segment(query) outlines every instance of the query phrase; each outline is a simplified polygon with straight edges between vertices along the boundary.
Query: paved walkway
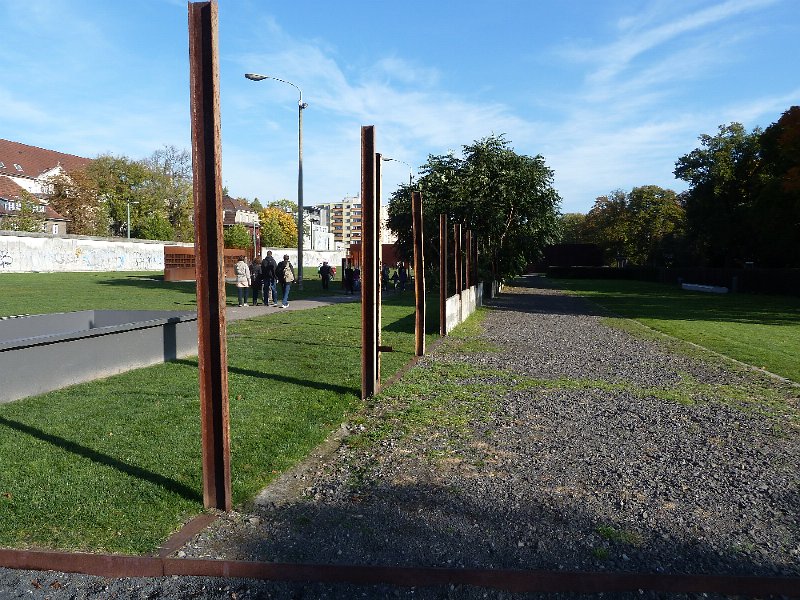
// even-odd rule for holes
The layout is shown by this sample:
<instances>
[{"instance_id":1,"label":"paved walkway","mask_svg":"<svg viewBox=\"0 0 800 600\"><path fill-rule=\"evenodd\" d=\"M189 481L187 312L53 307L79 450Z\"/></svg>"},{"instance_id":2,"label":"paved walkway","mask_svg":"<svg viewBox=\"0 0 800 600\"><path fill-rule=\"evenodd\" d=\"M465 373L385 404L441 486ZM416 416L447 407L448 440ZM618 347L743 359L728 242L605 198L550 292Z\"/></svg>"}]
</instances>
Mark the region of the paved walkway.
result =
<instances>
[{"instance_id":1,"label":"paved walkway","mask_svg":"<svg viewBox=\"0 0 800 600\"><path fill-rule=\"evenodd\" d=\"M300 299L293 300L290 294L289 304L287 308L283 309L278 306L267 306L263 305L242 307L235 305L231 305L227 306L226 317L228 321L232 321L266 315L287 310L302 310L327 306L335 304L360 301L360 294L347 295L338 293L334 295Z\"/></svg>"}]
</instances>

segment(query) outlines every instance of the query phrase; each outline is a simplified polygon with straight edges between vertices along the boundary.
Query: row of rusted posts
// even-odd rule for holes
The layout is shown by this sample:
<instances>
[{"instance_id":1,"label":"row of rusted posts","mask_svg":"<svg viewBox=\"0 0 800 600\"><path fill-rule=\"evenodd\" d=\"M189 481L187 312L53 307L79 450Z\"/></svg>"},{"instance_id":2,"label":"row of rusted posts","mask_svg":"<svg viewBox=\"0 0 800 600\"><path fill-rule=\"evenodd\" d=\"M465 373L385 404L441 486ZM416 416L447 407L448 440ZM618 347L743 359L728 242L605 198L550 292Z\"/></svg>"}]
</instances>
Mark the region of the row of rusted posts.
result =
<instances>
[{"instance_id":1,"label":"row of rusted posts","mask_svg":"<svg viewBox=\"0 0 800 600\"><path fill-rule=\"evenodd\" d=\"M461 294L463 290L467 289L475 285L477 281L478 246L477 239L470 230L462 230L462 224L457 223L453 225L453 265L455 284L455 294ZM447 319L446 305L448 296L449 258L448 220L446 214L440 214L439 221L440 261L439 267L440 273L440 335L444 337L447 333Z\"/></svg>"},{"instance_id":2,"label":"row of rusted posts","mask_svg":"<svg viewBox=\"0 0 800 600\"><path fill-rule=\"evenodd\" d=\"M382 155L376 152L375 126L363 126L361 130L361 145L362 251L361 288L362 310L362 347L361 394L363 399L373 396L380 391L381 352L388 349L381 345L381 245L380 241L381 173ZM425 288L423 242L422 199L420 191L412 191L412 227L414 254L415 320L415 356L422 356L425 352Z\"/></svg>"}]
</instances>

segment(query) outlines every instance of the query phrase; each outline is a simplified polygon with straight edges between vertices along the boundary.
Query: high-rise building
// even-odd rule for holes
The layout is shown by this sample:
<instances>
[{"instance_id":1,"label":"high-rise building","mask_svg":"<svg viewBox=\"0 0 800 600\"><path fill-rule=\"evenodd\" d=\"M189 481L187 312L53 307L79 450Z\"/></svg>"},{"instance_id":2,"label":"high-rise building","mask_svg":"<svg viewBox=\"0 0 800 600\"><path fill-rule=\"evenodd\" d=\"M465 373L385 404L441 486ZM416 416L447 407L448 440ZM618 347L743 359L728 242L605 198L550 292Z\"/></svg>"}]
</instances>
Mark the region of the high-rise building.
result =
<instances>
[{"instance_id":1,"label":"high-rise building","mask_svg":"<svg viewBox=\"0 0 800 600\"><path fill-rule=\"evenodd\" d=\"M361 201L359 197L346 197L342 201L315 205L325 216L329 225L329 231L333 234L337 249L348 249L351 243L361 241L362 222ZM387 206L382 206L380 218L381 224L381 243L386 244L395 243L396 237L391 234L386 225L388 218Z\"/></svg>"}]
</instances>

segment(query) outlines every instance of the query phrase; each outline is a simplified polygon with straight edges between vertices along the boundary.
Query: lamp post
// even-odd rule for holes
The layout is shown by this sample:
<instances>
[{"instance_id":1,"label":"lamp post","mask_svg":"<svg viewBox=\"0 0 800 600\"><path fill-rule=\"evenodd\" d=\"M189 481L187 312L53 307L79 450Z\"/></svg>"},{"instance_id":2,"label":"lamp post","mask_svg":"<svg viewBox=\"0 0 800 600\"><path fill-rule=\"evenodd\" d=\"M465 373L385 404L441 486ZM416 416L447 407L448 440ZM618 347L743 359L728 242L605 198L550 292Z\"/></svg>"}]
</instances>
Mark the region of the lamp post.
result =
<instances>
[{"instance_id":1,"label":"lamp post","mask_svg":"<svg viewBox=\"0 0 800 600\"><path fill-rule=\"evenodd\" d=\"M413 183L413 172L412 168L409 163L402 160L388 157L382 157L382 160L388 162L390 161L404 163L409 169L409 187L412 187Z\"/></svg>"},{"instance_id":2,"label":"lamp post","mask_svg":"<svg viewBox=\"0 0 800 600\"><path fill-rule=\"evenodd\" d=\"M138 200L133 202L129 199L126 199L127 224L127 239L129 240L131 239L131 235L130 231L131 227L130 208L130 204L139 204Z\"/></svg>"},{"instance_id":3,"label":"lamp post","mask_svg":"<svg viewBox=\"0 0 800 600\"><path fill-rule=\"evenodd\" d=\"M250 80L255 81L270 79L288 84L297 89L299 93L298 110L298 195L297 193L298 213L297 217L298 225L298 267L297 288L303 290L303 227L304 223L303 214L303 181L302 138L302 120L303 110L309 105L303 102L301 88L292 82L271 76L251 73L246 73L245 77Z\"/></svg>"}]
</instances>

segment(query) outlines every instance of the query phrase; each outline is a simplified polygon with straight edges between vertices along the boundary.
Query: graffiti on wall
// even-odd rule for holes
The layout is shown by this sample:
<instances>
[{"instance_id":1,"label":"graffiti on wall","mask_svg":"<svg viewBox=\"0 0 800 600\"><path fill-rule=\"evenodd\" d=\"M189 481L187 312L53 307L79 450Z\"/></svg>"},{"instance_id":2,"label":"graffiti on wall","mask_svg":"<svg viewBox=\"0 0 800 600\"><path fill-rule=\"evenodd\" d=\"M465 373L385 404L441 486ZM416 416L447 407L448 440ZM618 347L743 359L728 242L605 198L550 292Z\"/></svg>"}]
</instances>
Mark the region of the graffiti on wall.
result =
<instances>
[{"instance_id":1,"label":"graffiti on wall","mask_svg":"<svg viewBox=\"0 0 800 600\"><path fill-rule=\"evenodd\" d=\"M98 239L46 237L27 237L20 235L2 235L0 239L0 272L94 271L98 272L121 271L164 271L164 244L106 240Z\"/></svg>"}]
</instances>

